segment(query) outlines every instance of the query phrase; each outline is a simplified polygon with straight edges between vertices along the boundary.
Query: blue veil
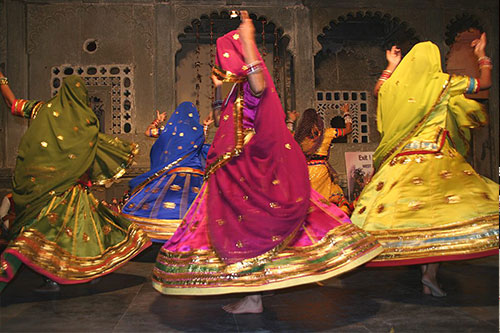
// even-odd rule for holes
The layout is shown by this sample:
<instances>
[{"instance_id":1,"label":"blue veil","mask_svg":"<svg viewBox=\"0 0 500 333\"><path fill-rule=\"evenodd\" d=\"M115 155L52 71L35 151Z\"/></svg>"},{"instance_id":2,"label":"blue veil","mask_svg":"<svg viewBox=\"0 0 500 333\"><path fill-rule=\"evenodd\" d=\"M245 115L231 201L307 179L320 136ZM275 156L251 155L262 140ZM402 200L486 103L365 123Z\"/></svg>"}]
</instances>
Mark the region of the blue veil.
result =
<instances>
[{"instance_id":1,"label":"blue veil","mask_svg":"<svg viewBox=\"0 0 500 333\"><path fill-rule=\"evenodd\" d=\"M204 138L203 128L199 121L199 113L193 103L189 102L182 102L178 106L161 131L160 135L152 147L150 153L150 171L134 178L129 183L132 191L140 189L141 185L176 167L190 167L198 169L204 169L200 156L203 150Z\"/></svg>"}]
</instances>

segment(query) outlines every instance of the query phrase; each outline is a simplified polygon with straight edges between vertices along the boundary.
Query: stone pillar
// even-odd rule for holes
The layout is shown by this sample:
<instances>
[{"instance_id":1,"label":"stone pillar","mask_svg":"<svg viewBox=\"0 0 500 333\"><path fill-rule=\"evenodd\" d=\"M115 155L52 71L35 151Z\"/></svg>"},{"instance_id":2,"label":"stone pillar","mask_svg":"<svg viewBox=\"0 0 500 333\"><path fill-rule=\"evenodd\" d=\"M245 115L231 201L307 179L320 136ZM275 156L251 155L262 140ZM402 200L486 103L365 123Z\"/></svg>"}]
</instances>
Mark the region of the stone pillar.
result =
<instances>
[{"instance_id":1,"label":"stone pillar","mask_svg":"<svg viewBox=\"0 0 500 333\"><path fill-rule=\"evenodd\" d=\"M155 76L155 107L163 112L167 112L170 116L171 111L175 108L176 97L175 86L175 54L177 50L173 47L178 44L176 42L178 32L174 28L174 15L172 5L166 3L156 5L156 16L157 18L156 33L157 38L156 43Z\"/></svg>"},{"instance_id":2,"label":"stone pillar","mask_svg":"<svg viewBox=\"0 0 500 333\"><path fill-rule=\"evenodd\" d=\"M314 106L314 66L313 43L313 39L310 8L302 6L296 6L293 13L294 18L293 33L292 39L293 43L290 49L294 57L294 79L296 106L296 110L301 112L306 109Z\"/></svg>"},{"instance_id":3,"label":"stone pillar","mask_svg":"<svg viewBox=\"0 0 500 333\"><path fill-rule=\"evenodd\" d=\"M28 59L26 49L26 18L25 3L11 0L5 0L4 8L6 17L7 27L6 32L7 46L5 75L9 77L9 84L16 97L28 98ZM3 137L5 155L0 160L2 168L13 168L15 164L19 142L27 127L28 121L22 118L11 116L2 101L1 103L4 116L4 139Z\"/></svg>"}]
</instances>

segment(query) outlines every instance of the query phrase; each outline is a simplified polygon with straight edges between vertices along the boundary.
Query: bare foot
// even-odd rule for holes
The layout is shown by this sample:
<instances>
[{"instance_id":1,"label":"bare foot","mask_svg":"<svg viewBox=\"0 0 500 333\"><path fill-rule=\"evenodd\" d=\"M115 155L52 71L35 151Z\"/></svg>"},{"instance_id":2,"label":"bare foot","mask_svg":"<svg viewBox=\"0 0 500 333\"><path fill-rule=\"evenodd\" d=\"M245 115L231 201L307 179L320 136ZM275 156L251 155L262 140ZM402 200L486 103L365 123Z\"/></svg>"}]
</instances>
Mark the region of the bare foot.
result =
<instances>
[{"instance_id":1,"label":"bare foot","mask_svg":"<svg viewBox=\"0 0 500 333\"><path fill-rule=\"evenodd\" d=\"M237 302L226 305L222 307L226 312L234 314L255 313L262 313L263 309L261 297L260 295L251 295L245 297Z\"/></svg>"}]
</instances>

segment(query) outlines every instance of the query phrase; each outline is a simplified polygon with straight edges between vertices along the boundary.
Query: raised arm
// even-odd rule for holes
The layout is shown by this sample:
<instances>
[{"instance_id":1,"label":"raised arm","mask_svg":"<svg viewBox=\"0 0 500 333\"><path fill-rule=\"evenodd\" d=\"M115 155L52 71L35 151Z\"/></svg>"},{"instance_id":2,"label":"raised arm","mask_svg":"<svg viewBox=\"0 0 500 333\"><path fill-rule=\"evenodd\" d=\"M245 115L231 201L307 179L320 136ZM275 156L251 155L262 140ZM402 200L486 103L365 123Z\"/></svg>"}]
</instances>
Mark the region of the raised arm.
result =
<instances>
[{"instance_id":1,"label":"raised arm","mask_svg":"<svg viewBox=\"0 0 500 333\"><path fill-rule=\"evenodd\" d=\"M479 39L472 41L471 45L474 49L474 54L477 56L478 60L480 75L477 79L479 82L479 90L485 90L490 88L492 83L491 79L491 75L492 63L490 58L486 56L485 52L485 48L487 43L486 34L482 33Z\"/></svg>"},{"instance_id":2,"label":"raised arm","mask_svg":"<svg viewBox=\"0 0 500 333\"><path fill-rule=\"evenodd\" d=\"M16 98L9 86L7 77L5 77L3 73L0 70L0 88L2 96L8 108L10 109Z\"/></svg>"},{"instance_id":3,"label":"raised arm","mask_svg":"<svg viewBox=\"0 0 500 333\"><path fill-rule=\"evenodd\" d=\"M257 49L255 42L255 29L251 19L250 19L247 11L241 11L240 16L242 21L238 29L242 46L245 61L247 65L248 80L252 91L255 95L259 95L265 90L265 80L262 71Z\"/></svg>"},{"instance_id":4,"label":"raised arm","mask_svg":"<svg viewBox=\"0 0 500 333\"><path fill-rule=\"evenodd\" d=\"M346 135L352 132L352 117L350 116L349 109L349 103L348 105L347 103L342 106L343 114L344 112L343 116L345 123L344 135Z\"/></svg>"},{"instance_id":5,"label":"raised arm","mask_svg":"<svg viewBox=\"0 0 500 333\"><path fill-rule=\"evenodd\" d=\"M379 90L385 81L390 77L392 73L396 68L401 60L401 51L398 47L394 45L390 50L386 50L386 57L388 64L386 68L382 73L381 77L378 80L374 88L373 93L377 99Z\"/></svg>"},{"instance_id":6,"label":"raised arm","mask_svg":"<svg viewBox=\"0 0 500 333\"><path fill-rule=\"evenodd\" d=\"M146 136L151 137L158 137L160 133L159 127L162 122L165 121L166 117L166 112L160 113L159 110L156 110L156 118L147 128L144 133Z\"/></svg>"}]
</instances>

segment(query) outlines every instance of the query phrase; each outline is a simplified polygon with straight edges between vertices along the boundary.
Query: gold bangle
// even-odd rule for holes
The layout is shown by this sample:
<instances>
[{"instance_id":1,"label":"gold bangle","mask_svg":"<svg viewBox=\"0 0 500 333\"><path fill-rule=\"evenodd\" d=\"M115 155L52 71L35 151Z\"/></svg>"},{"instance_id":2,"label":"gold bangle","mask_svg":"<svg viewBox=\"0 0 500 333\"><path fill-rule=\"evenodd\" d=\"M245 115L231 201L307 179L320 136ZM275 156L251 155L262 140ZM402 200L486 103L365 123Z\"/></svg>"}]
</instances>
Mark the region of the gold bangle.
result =
<instances>
[{"instance_id":1,"label":"gold bangle","mask_svg":"<svg viewBox=\"0 0 500 333\"><path fill-rule=\"evenodd\" d=\"M0 85L7 85L9 84L8 79L7 77L0 77Z\"/></svg>"},{"instance_id":2,"label":"gold bangle","mask_svg":"<svg viewBox=\"0 0 500 333\"><path fill-rule=\"evenodd\" d=\"M488 56L484 56L480 57L476 60L479 62L483 60L486 60L491 61L491 57L490 59Z\"/></svg>"}]
</instances>

